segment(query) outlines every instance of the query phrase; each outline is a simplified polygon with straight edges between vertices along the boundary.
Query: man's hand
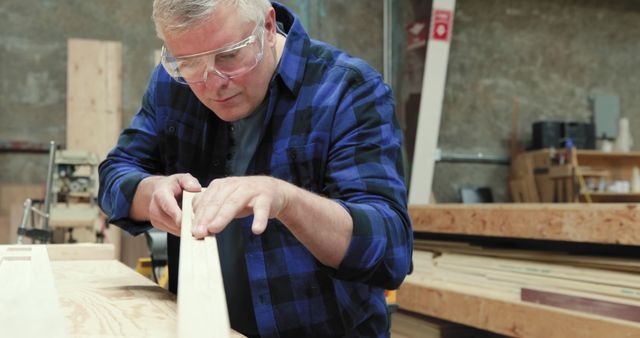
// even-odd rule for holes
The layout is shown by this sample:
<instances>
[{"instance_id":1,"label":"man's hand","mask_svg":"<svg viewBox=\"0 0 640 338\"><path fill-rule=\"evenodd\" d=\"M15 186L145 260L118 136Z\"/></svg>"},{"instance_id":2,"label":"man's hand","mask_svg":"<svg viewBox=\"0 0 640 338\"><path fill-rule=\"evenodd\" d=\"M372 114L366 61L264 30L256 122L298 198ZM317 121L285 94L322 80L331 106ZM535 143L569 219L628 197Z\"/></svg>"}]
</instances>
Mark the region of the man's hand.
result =
<instances>
[{"instance_id":1,"label":"man's hand","mask_svg":"<svg viewBox=\"0 0 640 338\"><path fill-rule=\"evenodd\" d=\"M269 218L276 218L286 206L289 189L289 183L268 176L248 176L246 177L229 177L212 181L206 190L194 197L193 203L194 217L194 223L193 235L198 238L221 232L234 218L241 218L253 214L252 230L254 234L261 234L266 228Z\"/></svg>"},{"instance_id":2,"label":"man's hand","mask_svg":"<svg viewBox=\"0 0 640 338\"><path fill-rule=\"evenodd\" d=\"M178 203L178 199L182 196L182 191L199 192L201 187L197 179L189 174L175 174L170 176L153 176L143 179L140 183L134 197L134 202L130 214L133 219L140 220L149 220L155 228L180 236L180 228L182 216L182 210Z\"/></svg>"}]
</instances>

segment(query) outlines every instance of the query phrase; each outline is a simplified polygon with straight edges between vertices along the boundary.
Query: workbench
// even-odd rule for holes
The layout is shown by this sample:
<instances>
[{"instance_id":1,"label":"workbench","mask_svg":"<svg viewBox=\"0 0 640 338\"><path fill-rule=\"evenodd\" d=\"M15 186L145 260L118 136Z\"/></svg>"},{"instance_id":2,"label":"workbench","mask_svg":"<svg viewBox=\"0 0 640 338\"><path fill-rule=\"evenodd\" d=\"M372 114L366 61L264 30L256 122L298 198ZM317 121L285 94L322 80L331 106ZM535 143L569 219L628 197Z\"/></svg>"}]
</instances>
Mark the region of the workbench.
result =
<instances>
[{"instance_id":1,"label":"workbench","mask_svg":"<svg viewBox=\"0 0 640 338\"><path fill-rule=\"evenodd\" d=\"M70 244L54 251L49 247L50 267L55 291L46 281L28 287L39 293L57 294L58 304L52 308L48 304L40 304L32 299L25 300L24 304L34 307L31 311L34 315L39 312L49 313L61 312L64 324L54 323L36 323L46 327L53 327L48 336L65 337L177 337L177 313L176 296L113 258L113 247L105 251L102 245L77 246L84 252L79 254ZM34 329L35 323L24 317L20 322L2 330L10 336L30 337L37 336L38 328ZM13 305L3 303L11 300L11 291L2 294L0 307L7 309ZM0 311L0 323L12 317L12 313ZM0 284L6 284L10 274L2 274L0 269ZM31 267L43 268L43 264L34 258ZM231 337L244 337L238 333L232 332ZM33 277L43 271L33 269ZM14 248L17 246L0 246L0 249ZM1 268L7 263L2 261ZM19 312L24 307L17 307ZM56 331L56 326L63 329ZM49 288L43 292L44 287Z\"/></svg>"}]
</instances>

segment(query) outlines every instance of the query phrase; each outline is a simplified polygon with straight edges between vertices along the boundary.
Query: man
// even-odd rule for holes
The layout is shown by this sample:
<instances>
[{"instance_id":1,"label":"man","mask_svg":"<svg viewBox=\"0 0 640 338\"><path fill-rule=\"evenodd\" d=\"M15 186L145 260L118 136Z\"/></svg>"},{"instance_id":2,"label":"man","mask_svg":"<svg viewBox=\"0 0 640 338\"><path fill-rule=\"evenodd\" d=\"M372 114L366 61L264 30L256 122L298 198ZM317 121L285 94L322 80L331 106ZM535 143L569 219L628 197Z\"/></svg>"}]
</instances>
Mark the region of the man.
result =
<instances>
[{"instance_id":1,"label":"man","mask_svg":"<svg viewBox=\"0 0 640 338\"><path fill-rule=\"evenodd\" d=\"M406 190L402 176L401 135L394 114L392 94L376 72L364 62L323 43L310 39L298 20L285 6L263 0L155 0L153 16L157 31L164 42L161 65L153 72L142 106L100 168L100 204L112 222L135 235L154 227L168 232L170 290L177 290L178 253L181 212L179 202L183 190L199 192L202 186L208 188L194 200L194 236L199 238L216 233L232 328L248 336L280 337L389 336L389 326L383 290L397 288L411 268L412 230L406 207Z\"/></svg>"}]
</instances>

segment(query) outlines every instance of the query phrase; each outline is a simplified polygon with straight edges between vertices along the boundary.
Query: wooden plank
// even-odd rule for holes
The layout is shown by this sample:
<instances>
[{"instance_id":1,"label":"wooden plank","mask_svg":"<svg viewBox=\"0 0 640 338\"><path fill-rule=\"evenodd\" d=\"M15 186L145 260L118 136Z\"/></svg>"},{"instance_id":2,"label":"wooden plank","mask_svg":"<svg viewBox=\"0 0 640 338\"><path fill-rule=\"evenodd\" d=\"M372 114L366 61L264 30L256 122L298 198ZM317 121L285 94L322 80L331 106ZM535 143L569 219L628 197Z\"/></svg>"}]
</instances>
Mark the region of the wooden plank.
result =
<instances>
[{"instance_id":1,"label":"wooden plank","mask_svg":"<svg viewBox=\"0 0 640 338\"><path fill-rule=\"evenodd\" d=\"M192 235L192 199L195 194L183 191L180 257L178 293L178 336L184 338L189 337L208 337L214 334L218 337L229 337L230 330L227 306L216 240L215 236L208 236L201 240L196 240Z\"/></svg>"},{"instance_id":2,"label":"wooden plank","mask_svg":"<svg viewBox=\"0 0 640 338\"><path fill-rule=\"evenodd\" d=\"M115 259L115 249L113 244L81 243L77 243L75 244L49 244L46 246L50 261L63 261L82 260L111 260Z\"/></svg>"},{"instance_id":3,"label":"wooden plank","mask_svg":"<svg viewBox=\"0 0 640 338\"><path fill-rule=\"evenodd\" d=\"M456 0L433 0L429 40L426 53L419 113L409 192L409 203L414 204L428 204L431 191L437 146L446 80L446 76L450 45L452 37Z\"/></svg>"},{"instance_id":4,"label":"wooden plank","mask_svg":"<svg viewBox=\"0 0 640 338\"><path fill-rule=\"evenodd\" d=\"M68 44L67 114L67 148L90 151L96 154L99 160L105 159L107 153L115 144L121 129L122 111L122 42L78 39L69 39Z\"/></svg>"},{"instance_id":5,"label":"wooden plank","mask_svg":"<svg viewBox=\"0 0 640 338\"><path fill-rule=\"evenodd\" d=\"M66 332L50 265L45 246L31 246L27 247L6 245L0 247L0 326L2 330L2 335L8 337L67 337Z\"/></svg>"},{"instance_id":6,"label":"wooden plank","mask_svg":"<svg viewBox=\"0 0 640 338\"><path fill-rule=\"evenodd\" d=\"M640 206L633 204L489 204L478 205L440 204L436 205L418 206L414 205L409 207L415 232L423 232L538 239L613 244L640 245Z\"/></svg>"},{"instance_id":7,"label":"wooden plank","mask_svg":"<svg viewBox=\"0 0 640 338\"><path fill-rule=\"evenodd\" d=\"M502 299L489 295L480 287L461 286L420 279L410 274L398 291L398 303L402 309L467 325L514 337L550 338L579 337L640 337L640 325L626 321L608 318L567 310L548 307L540 305L513 300Z\"/></svg>"},{"instance_id":8,"label":"wooden plank","mask_svg":"<svg viewBox=\"0 0 640 338\"><path fill-rule=\"evenodd\" d=\"M51 263L53 269L68 333L73 337L174 337L176 330L176 309L175 296L116 260L77 260L75 261L56 261Z\"/></svg>"},{"instance_id":9,"label":"wooden plank","mask_svg":"<svg viewBox=\"0 0 640 338\"><path fill-rule=\"evenodd\" d=\"M99 161L103 160L108 152L116 143L122 127L122 43L113 41L88 40L84 39L68 39L67 103L67 148L90 151L97 155ZM106 239L115 245L117 258L121 256L121 230L113 225L107 230Z\"/></svg>"},{"instance_id":10,"label":"wooden plank","mask_svg":"<svg viewBox=\"0 0 640 338\"><path fill-rule=\"evenodd\" d=\"M523 288L521 292L521 299L524 301L583 312L636 322L640 323L640 306L636 305L626 304L617 302L597 299L587 296L581 296L543 290L527 288Z\"/></svg>"}]
</instances>

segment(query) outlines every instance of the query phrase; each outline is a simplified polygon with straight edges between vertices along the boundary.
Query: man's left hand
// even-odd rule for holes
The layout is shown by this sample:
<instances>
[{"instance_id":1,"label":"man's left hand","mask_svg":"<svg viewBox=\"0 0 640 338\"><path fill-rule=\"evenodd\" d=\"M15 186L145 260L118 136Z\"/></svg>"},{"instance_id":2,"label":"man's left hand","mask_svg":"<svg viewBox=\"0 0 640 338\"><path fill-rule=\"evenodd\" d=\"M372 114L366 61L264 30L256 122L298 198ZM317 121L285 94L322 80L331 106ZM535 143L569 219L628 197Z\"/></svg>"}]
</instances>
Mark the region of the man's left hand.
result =
<instances>
[{"instance_id":1,"label":"man's left hand","mask_svg":"<svg viewBox=\"0 0 640 338\"><path fill-rule=\"evenodd\" d=\"M213 180L206 190L196 196L193 201L194 218L193 222L194 226L192 233L197 238L202 238L210 234L216 234L222 231L233 219L245 217L253 214L252 230L254 234L261 234L266 228L269 219L277 217L287 204L288 183L269 176L247 176L245 177L230 177Z\"/></svg>"}]
</instances>

